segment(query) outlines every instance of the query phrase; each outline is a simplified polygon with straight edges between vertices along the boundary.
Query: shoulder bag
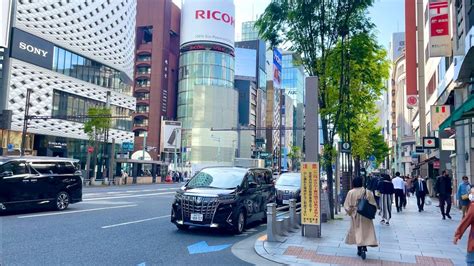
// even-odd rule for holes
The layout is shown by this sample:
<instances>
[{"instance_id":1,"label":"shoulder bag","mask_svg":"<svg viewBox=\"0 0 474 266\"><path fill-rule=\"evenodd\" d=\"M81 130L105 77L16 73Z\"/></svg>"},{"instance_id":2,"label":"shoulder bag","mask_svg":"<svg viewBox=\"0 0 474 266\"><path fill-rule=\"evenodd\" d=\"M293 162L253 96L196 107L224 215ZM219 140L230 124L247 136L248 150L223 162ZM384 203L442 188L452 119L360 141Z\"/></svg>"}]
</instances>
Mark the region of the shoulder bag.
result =
<instances>
[{"instance_id":1,"label":"shoulder bag","mask_svg":"<svg viewBox=\"0 0 474 266\"><path fill-rule=\"evenodd\" d=\"M373 205L369 203L369 201L366 196L367 192L368 191L364 190L364 194L362 198L359 201L357 207L357 213L369 219L373 219L375 218L376 210L376 206Z\"/></svg>"}]
</instances>

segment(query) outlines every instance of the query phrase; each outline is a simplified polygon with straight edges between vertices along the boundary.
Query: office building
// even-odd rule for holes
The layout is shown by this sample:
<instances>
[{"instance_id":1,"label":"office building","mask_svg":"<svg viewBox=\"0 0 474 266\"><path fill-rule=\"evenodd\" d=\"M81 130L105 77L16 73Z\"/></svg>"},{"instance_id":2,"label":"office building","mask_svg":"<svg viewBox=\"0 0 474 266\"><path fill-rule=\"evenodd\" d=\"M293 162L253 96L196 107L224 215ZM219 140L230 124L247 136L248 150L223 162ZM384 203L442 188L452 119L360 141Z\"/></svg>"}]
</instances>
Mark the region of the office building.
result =
<instances>
[{"instance_id":1,"label":"office building","mask_svg":"<svg viewBox=\"0 0 474 266\"><path fill-rule=\"evenodd\" d=\"M157 1L153 0L138 0L137 5L136 30L136 47L134 95L137 100L136 112L134 116L133 130L135 134L135 150L142 150L146 137L146 149L153 160L161 159L168 160L173 156L169 153L165 153L159 142L162 137L161 126L161 120L176 120L177 104L178 65L179 57L180 13L180 9L170 0Z\"/></svg>"},{"instance_id":2,"label":"office building","mask_svg":"<svg viewBox=\"0 0 474 266\"><path fill-rule=\"evenodd\" d=\"M16 1L15 20L10 43L8 63L3 66L4 75L9 77L8 85L3 87L1 95L7 95L0 99L0 110L12 110L11 130L1 131L3 154L19 154L25 114L25 105L29 90L30 94L29 115L46 117L43 119L29 119L25 147L26 154L80 158L84 170L89 143L89 137L84 131L84 117L90 107L109 107L114 118L111 128L105 136L100 136L100 141L120 143L133 141L132 123L130 115L135 109L136 102L132 94L135 29L136 1L132 0L109 1ZM95 150L94 156L100 157L101 152Z\"/></svg>"},{"instance_id":3,"label":"office building","mask_svg":"<svg viewBox=\"0 0 474 266\"><path fill-rule=\"evenodd\" d=\"M181 12L180 58L179 67L178 119L182 124L182 133L183 161L201 165L212 164L231 164L234 158L238 140L236 131L229 130L238 126L238 93L234 86L234 64L235 7L233 0L228 0L216 2L211 0L184 1ZM218 16L207 16L214 11Z\"/></svg>"}]
</instances>

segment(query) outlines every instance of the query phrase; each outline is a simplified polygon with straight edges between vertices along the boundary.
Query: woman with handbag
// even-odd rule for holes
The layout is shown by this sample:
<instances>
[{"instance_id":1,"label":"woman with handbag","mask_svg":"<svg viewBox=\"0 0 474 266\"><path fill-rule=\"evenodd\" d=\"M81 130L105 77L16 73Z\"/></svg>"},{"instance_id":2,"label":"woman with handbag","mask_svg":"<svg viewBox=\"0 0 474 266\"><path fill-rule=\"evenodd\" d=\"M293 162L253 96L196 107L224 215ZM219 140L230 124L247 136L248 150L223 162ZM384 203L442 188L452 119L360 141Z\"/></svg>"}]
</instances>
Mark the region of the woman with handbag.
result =
<instances>
[{"instance_id":1,"label":"woman with handbag","mask_svg":"<svg viewBox=\"0 0 474 266\"><path fill-rule=\"evenodd\" d=\"M344 204L344 208L349 216L351 217L351 225L344 242L349 245L357 245L358 250L357 253L362 259L366 259L367 246L374 247L378 246L374 226L372 220L375 215L376 209L376 203L372 192L362 187L363 182L362 178L357 177L353 179L353 189L350 190L347 195ZM365 217L369 215L369 218Z\"/></svg>"},{"instance_id":2,"label":"woman with handbag","mask_svg":"<svg viewBox=\"0 0 474 266\"><path fill-rule=\"evenodd\" d=\"M463 219L465 215L470 204L469 195L471 187L467 176L463 176L462 178L463 182L459 184L457 192L457 198L459 201L460 205L462 209Z\"/></svg>"}]
</instances>

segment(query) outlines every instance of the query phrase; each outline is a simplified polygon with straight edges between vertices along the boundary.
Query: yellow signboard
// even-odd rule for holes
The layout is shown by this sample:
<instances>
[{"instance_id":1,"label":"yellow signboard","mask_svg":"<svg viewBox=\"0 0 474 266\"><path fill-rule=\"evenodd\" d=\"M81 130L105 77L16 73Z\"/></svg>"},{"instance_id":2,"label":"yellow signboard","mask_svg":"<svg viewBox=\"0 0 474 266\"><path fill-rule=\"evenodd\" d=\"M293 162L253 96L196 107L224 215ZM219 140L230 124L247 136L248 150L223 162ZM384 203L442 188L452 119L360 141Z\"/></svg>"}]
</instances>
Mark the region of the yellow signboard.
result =
<instances>
[{"instance_id":1,"label":"yellow signboard","mask_svg":"<svg viewBox=\"0 0 474 266\"><path fill-rule=\"evenodd\" d=\"M302 162L301 177L301 202L302 224L320 225L320 197L319 167L319 163L315 162Z\"/></svg>"}]
</instances>

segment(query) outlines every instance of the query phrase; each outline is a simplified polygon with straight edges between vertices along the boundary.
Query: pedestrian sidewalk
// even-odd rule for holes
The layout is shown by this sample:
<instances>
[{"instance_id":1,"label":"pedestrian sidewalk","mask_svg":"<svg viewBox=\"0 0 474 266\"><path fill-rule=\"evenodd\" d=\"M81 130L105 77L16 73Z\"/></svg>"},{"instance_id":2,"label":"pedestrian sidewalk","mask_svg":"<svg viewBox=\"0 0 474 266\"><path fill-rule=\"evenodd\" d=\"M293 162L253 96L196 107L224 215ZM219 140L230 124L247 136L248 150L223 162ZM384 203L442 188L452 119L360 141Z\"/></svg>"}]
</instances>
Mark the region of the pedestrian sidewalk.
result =
<instances>
[{"instance_id":1,"label":"pedestrian sidewalk","mask_svg":"<svg viewBox=\"0 0 474 266\"><path fill-rule=\"evenodd\" d=\"M289 234L284 242L280 243L266 241L266 235L259 238L255 244L255 250L262 257L279 263L291 265L466 265L465 259L467 240L469 232L467 231L458 245L452 244L454 232L462 217L461 213L454 205L451 211L452 220L442 220L437 200L434 199L430 206L425 206L425 211L419 213L416 204L416 198L412 196L408 200L407 208L398 214L394 205L390 226L381 225L379 215L374 221L375 228L379 246L375 248L368 248L367 257L365 261L358 257L356 246L345 245L345 237L350 225L349 217L340 215L334 220L322 224L322 238L307 238L301 236L301 229Z\"/></svg>"}]
</instances>

